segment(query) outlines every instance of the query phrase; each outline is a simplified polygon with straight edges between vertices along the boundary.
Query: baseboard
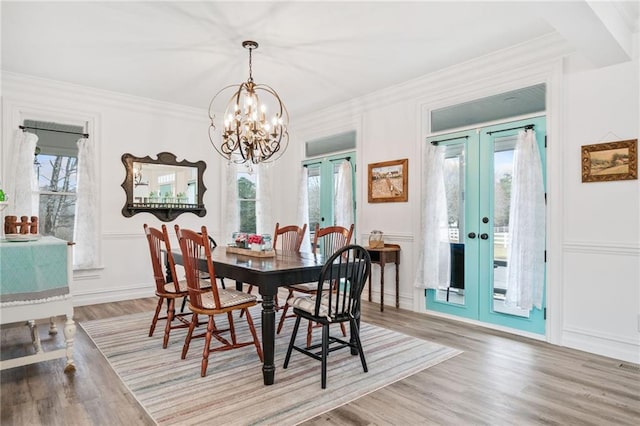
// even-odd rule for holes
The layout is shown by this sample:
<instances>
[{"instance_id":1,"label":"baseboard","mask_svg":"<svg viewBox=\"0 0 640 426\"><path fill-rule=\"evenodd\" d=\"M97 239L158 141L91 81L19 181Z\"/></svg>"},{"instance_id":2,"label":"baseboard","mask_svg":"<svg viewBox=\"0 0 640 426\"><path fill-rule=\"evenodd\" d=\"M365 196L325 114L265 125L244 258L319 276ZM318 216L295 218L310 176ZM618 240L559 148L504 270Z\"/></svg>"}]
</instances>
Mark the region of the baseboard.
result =
<instances>
[{"instance_id":1,"label":"baseboard","mask_svg":"<svg viewBox=\"0 0 640 426\"><path fill-rule=\"evenodd\" d=\"M582 330L573 328L569 329L565 328L562 334L562 345L571 348L637 364L640 364L640 340L630 341L612 336L598 336L587 330Z\"/></svg>"},{"instance_id":2,"label":"baseboard","mask_svg":"<svg viewBox=\"0 0 640 426\"><path fill-rule=\"evenodd\" d=\"M148 285L137 287L124 289L120 288L108 291L103 290L84 292L73 292L73 306L81 306L113 302L150 297L154 296Z\"/></svg>"}]
</instances>

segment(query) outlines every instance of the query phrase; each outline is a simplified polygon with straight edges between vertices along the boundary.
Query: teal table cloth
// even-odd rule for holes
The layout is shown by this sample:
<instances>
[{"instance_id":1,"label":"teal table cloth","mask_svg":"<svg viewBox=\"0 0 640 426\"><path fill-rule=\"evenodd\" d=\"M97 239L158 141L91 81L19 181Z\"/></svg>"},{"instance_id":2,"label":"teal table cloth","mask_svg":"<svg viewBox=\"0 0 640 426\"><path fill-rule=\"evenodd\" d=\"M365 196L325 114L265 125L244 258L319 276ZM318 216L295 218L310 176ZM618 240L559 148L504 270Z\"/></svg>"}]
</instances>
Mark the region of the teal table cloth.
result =
<instances>
[{"instance_id":1,"label":"teal table cloth","mask_svg":"<svg viewBox=\"0 0 640 426\"><path fill-rule=\"evenodd\" d=\"M45 236L35 241L10 242L4 239L0 240L0 302L24 302L47 299L53 297L69 294L67 271L67 242L54 237Z\"/></svg>"}]
</instances>

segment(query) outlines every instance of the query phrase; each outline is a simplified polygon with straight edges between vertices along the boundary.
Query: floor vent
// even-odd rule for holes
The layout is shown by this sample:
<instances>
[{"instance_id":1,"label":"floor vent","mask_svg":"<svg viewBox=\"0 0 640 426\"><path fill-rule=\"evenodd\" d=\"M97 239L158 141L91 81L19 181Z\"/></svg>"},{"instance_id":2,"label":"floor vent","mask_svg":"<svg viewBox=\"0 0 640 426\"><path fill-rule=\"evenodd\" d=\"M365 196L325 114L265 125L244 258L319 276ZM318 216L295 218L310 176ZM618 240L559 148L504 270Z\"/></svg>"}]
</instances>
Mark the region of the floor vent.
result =
<instances>
[{"instance_id":1,"label":"floor vent","mask_svg":"<svg viewBox=\"0 0 640 426\"><path fill-rule=\"evenodd\" d=\"M640 372L640 365L630 364L624 363L620 363L618 367L625 370L636 372Z\"/></svg>"}]
</instances>

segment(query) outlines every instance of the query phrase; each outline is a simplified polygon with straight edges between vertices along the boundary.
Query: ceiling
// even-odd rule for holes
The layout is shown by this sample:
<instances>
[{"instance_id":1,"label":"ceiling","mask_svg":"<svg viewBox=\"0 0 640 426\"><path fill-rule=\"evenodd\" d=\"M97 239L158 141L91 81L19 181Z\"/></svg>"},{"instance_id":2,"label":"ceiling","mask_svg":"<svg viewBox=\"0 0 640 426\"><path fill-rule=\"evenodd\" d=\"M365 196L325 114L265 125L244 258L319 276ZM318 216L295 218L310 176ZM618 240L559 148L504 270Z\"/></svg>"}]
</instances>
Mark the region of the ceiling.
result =
<instances>
[{"instance_id":1,"label":"ceiling","mask_svg":"<svg viewBox=\"0 0 640 426\"><path fill-rule=\"evenodd\" d=\"M2 70L24 74L205 109L213 95L223 86L240 83L248 78L248 52L240 46L243 40L256 40L261 46L253 53L253 76L256 82L270 84L281 96L293 117L326 107L445 68L452 65L555 32L559 33L588 60L599 67L631 58L628 36L638 30L638 1L598 3L573 0L568 2L515 1L487 2L434 1L392 2L369 1L275 2L172 2L168 1L120 2L21 2L1 1Z\"/></svg>"}]
</instances>

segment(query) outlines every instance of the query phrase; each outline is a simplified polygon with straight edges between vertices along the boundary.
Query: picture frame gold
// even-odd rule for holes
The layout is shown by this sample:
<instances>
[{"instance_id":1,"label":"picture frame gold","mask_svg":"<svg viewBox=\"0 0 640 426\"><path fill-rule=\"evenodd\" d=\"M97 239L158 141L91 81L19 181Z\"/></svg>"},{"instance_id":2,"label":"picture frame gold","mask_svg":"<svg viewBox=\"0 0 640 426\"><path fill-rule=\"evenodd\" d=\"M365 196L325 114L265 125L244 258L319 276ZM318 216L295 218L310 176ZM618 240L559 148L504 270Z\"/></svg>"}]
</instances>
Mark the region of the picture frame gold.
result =
<instances>
[{"instance_id":1,"label":"picture frame gold","mask_svg":"<svg viewBox=\"0 0 640 426\"><path fill-rule=\"evenodd\" d=\"M595 182L628 180L638 180L638 162L637 139L631 139L597 144L585 145L581 147L582 182Z\"/></svg>"},{"instance_id":2,"label":"picture frame gold","mask_svg":"<svg viewBox=\"0 0 640 426\"><path fill-rule=\"evenodd\" d=\"M382 162L372 163L368 165L368 203L391 202L408 202L408 159L404 159Z\"/></svg>"}]
</instances>

